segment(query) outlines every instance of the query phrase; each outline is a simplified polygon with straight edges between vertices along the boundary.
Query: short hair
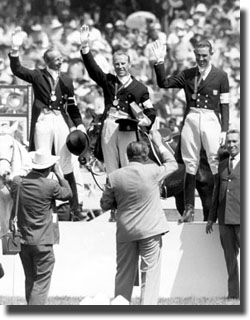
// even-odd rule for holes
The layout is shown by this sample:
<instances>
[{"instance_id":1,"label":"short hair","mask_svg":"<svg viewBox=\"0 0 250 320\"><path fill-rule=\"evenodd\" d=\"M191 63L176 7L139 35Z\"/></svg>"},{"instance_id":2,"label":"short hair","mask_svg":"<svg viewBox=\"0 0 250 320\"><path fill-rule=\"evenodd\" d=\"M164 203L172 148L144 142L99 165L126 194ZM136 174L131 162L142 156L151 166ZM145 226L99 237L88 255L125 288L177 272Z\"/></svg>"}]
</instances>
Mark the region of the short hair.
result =
<instances>
[{"instance_id":1,"label":"short hair","mask_svg":"<svg viewBox=\"0 0 250 320\"><path fill-rule=\"evenodd\" d=\"M122 56L122 55L127 57L128 59L129 64L130 62L130 58L129 54L125 51L121 50L118 50L114 52L113 55L113 63L116 56Z\"/></svg>"},{"instance_id":2,"label":"short hair","mask_svg":"<svg viewBox=\"0 0 250 320\"><path fill-rule=\"evenodd\" d=\"M230 134L238 134L240 137L240 130L232 128L233 129L229 129L226 133L226 136Z\"/></svg>"},{"instance_id":3,"label":"short hair","mask_svg":"<svg viewBox=\"0 0 250 320\"><path fill-rule=\"evenodd\" d=\"M127 154L129 161L145 161L148 159L149 149L149 148L146 142L144 141L134 141L129 144L127 148Z\"/></svg>"},{"instance_id":4,"label":"short hair","mask_svg":"<svg viewBox=\"0 0 250 320\"><path fill-rule=\"evenodd\" d=\"M200 48L203 48L208 47L209 49L209 53L212 54L213 54L213 50L212 45L210 42L210 41L203 39L204 40L197 41L194 47L195 51Z\"/></svg>"},{"instance_id":5,"label":"short hair","mask_svg":"<svg viewBox=\"0 0 250 320\"><path fill-rule=\"evenodd\" d=\"M60 52L56 47L51 47L45 51L43 55L43 58L45 62L49 61L49 55L50 53L55 51Z\"/></svg>"}]
</instances>

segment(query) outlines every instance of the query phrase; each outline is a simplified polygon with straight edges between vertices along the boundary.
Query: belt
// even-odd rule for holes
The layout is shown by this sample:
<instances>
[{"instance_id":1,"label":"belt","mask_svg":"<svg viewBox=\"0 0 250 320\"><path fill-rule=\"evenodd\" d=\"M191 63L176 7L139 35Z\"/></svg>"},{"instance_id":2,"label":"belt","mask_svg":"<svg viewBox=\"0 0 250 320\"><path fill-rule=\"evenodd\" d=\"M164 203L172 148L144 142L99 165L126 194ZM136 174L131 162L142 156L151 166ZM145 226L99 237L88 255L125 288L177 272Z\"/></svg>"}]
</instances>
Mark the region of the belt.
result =
<instances>
[{"instance_id":1,"label":"belt","mask_svg":"<svg viewBox=\"0 0 250 320\"><path fill-rule=\"evenodd\" d=\"M53 113L57 115L60 115L61 114L61 110L59 109L60 110L57 109L43 108L43 110L42 110L44 114L48 114Z\"/></svg>"},{"instance_id":2,"label":"belt","mask_svg":"<svg viewBox=\"0 0 250 320\"><path fill-rule=\"evenodd\" d=\"M190 110L191 111L198 113L199 111L199 110L203 112L206 111L207 112L211 112L215 113L215 110L213 109L204 108L200 107L191 107Z\"/></svg>"}]
</instances>

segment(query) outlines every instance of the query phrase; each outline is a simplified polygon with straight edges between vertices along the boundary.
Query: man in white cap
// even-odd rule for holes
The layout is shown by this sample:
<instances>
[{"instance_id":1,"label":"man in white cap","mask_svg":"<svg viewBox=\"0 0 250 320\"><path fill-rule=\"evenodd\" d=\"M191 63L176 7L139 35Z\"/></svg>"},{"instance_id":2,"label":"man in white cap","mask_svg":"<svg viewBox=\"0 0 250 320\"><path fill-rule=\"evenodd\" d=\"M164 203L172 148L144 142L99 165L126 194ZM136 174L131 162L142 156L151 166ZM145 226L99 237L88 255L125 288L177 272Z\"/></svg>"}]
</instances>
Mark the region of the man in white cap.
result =
<instances>
[{"instance_id":1,"label":"man in white cap","mask_svg":"<svg viewBox=\"0 0 250 320\"><path fill-rule=\"evenodd\" d=\"M47 153L47 149L40 149L33 153L32 166L33 168L27 176L23 177L18 176L14 177L11 189L11 195L14 201L13 210L10 221L10 229L13 230L15 206L18 196L17 226L21 234L21 247L20 258L23 266L25 277L25 296L28 305L44 305L47 301L52 274L55 262L53 247L57 240L54 235L52 214L56 199L65 201L72 199L72 191L67 181L62 176L56 163L58 160L58 156L53 156ZM47 176L52 172L56 175L57 180L52 179Z\"/></svg>"}]
</instances>

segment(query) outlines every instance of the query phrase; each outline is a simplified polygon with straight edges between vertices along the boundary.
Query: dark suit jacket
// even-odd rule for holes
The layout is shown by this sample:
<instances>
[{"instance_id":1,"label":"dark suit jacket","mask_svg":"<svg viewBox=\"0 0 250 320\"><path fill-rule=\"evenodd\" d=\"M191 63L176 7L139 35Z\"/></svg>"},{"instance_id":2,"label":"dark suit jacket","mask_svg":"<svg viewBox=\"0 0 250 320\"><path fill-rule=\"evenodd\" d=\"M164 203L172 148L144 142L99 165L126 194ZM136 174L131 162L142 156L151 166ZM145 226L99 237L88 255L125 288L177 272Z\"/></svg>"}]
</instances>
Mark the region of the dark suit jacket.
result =
<instances>
[{"instance_id":1,"label":"dark suit jacket","mask_svg":"<svg viewBox=\"0 0 250 320\"><path fill-rule=\"evenodd\" d=\"M219 164L218 177L215 184L215 192L211 209L210 210L208 219L214 222L218 219L218 223L222 225L227 224L240 225L240 161L236 166L234 170L229 173L228 166L229 161L230 160L226 159Z\"/></svg>"},{"instance_id":2,"label":"dark suit jacket","mask_svg":"<svg viewBox=\"0 0 250 320\"><path fill-rule=\"evenodd\" d=\"M221 120L222 131L228 131L229 115L229 107L228 103L224 104L220 103L220 93L229 93L229 83L227 74L223 71L218 69L213 66L210 72L204 81L202 80L198 88L199 100L193 100L192 97L194 90L195 77L198 73L198 68L196 67L184 70L175 76L166 77L165 69L164 64L155 65L155 69L157 80L158 86L161 88L175 88L184 89L186 98L187 108L186 106L185 116L189 111L191 107L196 107L203 108L206 106L207 109L214 110L215 112Z\"/></svg>"},{"instance_id":3,"label":"dark suit jacket","mask_svg":"<svg viewBox=\"0 0 250 320\"><path fill-rule=\"evenodd\" d=\"M22 237L23 243L30 245L39 245L54 244L55 242L52 220L52 209L55 199L66 201L72 198L72 193L69 185L67 181L63 179L63 186L60 186L57 180L46 178L40 173L36 171L31 171L28 175L22 178L18 209L18 224ZM17 187L20 182L20 177L18 176L13 178L13 184L11 188L11 194L16 204ZM14 204L13 209L14 211L15 206ZM12 218L14 213L12 212Z\"/></svg>"},{"instance_id":4,"label":"dark suit jacket","mask_svg":"<svg viewBox=\"0 0 250 320\"><path fill-rule=\"evenodd\" d=\"M90 77L103 89L105 108L105 114L113 106L113 102L115 94L115 84L121 86L120 82L116 76L110 73L106 74L102 70L97 64L94 59L91 53L85 54L81 53L82 57L86 68L88 72ZM118 92L117 96L119 99L119 105L122 111L128 113L133 119L134 117L129 104L132 102L136 102L138 104L142 103L149 99L149 93L147 87L132 77L133 81L129 85ZM155 118L155 110L152 108L148 108L143 111L150 119L153 125Z\"/></svg>"},{"instance_id":5,"label":"dark suit jacket","mask_svg":"<svg viewBox=\"0 0 250 320\"><path fill-rule=\"evenodd\" d=\"M32 84L34 95L34 100L32 110L31 122L30 137L30 143L29 145L30 151L34 150L34 131L36 122L39 116L42 109L52 105L51 107L62 106L64 102L63 96L66 95L73 98L74 94L73 82L65 73L61 73L59 81L55 91L57 98L56 102L50 102L51 90L51 86L49 78L49 74L46 69L37 69L31 70L27 68L22 66L20 62L19 57L12 57L9 53L10 63L10 67L14 75L23 80L27 82ZM70 117L75 125L76 126L82 123L82 119L77 105L73 103L69 105L68 110Z\"/></svg>"}]
</instances>

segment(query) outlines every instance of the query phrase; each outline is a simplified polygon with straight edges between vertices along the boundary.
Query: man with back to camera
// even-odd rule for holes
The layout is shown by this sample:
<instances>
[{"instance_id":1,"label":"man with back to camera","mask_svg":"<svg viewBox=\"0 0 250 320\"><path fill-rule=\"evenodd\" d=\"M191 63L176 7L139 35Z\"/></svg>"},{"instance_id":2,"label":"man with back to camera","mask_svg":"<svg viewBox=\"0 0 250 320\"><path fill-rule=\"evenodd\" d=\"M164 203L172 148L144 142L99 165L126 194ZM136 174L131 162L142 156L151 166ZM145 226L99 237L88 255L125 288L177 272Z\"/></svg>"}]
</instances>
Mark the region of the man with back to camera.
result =
<instances>
[{"instance_id":1,"label":"man with back to camera","mask_svg":"<svg viewBox=\"0 0 250 320\"><path fill-rule=\"evenodd\" d=\"M184 187L184 198L185 210L179 222L191 222L194 220L195 182L195 177L199 166L201 145L205 149L209 165L215 182L218 171L218 152L220 145L224 145L229 123L229 83L227 73L214 67L211 62L213 53L212 44L207 40L202 40L195 44L194 53L196 58L197 66L183 71L176 75L167 77L165 72L164 59L166 53L163 44L159 41L152 42L152 47L155 57L155 70L159 87L164 88L175 88L184 89L186 98L186 108L184 116L184 124L181 133L181 154L185 165L186 171Z\"/></svg>"},{"instance_id":2,"label":"man with back to camera","mask_svg":"<svg viewBox=\"0 0 250 320\"><path fill-rule=\"evenodd\" d=\"M68 183L62 176L57 163L59 157L50 155L46 149L39 149L32 154L32 169L26 176L22 177L18 176L14 177L11 187L11 194L14 203L10 221L10 229L13 230L13 217L14 217L18 194L18 187L19 191L17 218L17 225L21 235L21 251L19 254L23 266L25 277L25 297L28 305L45 305L47 301L55 259L53 247L57 240L54 233L53 224L53 209L55 205L55 200L61 200L63 201L70 200L72 196L72 192ZM52 179L48 177L52 171L58 179Z\"/></svg>"},{"instance_id":3,"label":"man with back to camera","mask_svg":"<svg viewBox=\"0 0 250 320\"><path fill-rule=\"evenodd\" d=\"M70 203L71 209L73 215L72 220L77 221L84 219L86 217L82 213L79 202L74 172L74 166L72 160L72 156L66 145L66 140L69 132L77 129L86 133L79 110L75 102L73 83L71 79L64 73L60 71L63 61L62 55L57 49L52 47L45 51L43 56L46 67L43 69L36 69L32 70L22 66L19 57L19 51L23 41L23 37L21 33L21 29L17 27L12 35L12 46L9 54L11 70L15 76L33 85L34 99L32 110L29 147L30 151L36 150L40 148L46 148L49 154L53 151L56 155L60 156L60 166L63 172L65 178L69 183L73 193L73 197Z\"/></svg>"},{"instance_id":4,"label":"man with back to camera","mask_svg":"<svg viewBox=\"0 0 250 320\"><path fill-rule=\"evenodd\" d=\"M219 163L218 175L216 180L213 198L213 202L210 210L206 227L206 233L211 233L213 230L213 225L218 218L220 239L224 254L228 275L228 299L239 299L240 295L240 282L239 277L238 262L237 258L240 250L240 131L231 128L227 133L226 138L226 147L230 157Z\"/></svg>"},{"instance_id":5,"label":"man with back to camera","mask_svg":"<svg viewBox=\"0 0 250 320\"><path fill-rule=\"evenodd\" d=\"M115 281L115 298L121 296L130 302L133 288L137 274L139 258L141 258L140 268L141 274L141 293L140 304L145 305L153 305L157 304L159 294L161 267L162 235L169 231L166 217L162 208L160 197L160 185L163 179L176 170L178 166L173 154L162 143L162 139L160 133L154 129L152 131L152 139L158 148L162 158L162 165L160 166L155 163L147 164L149 150L145 141L135 141L130 143L127 148L127 152L129 164L110 173L107 178L107 182L100 203L103 210L117 209L116 252L117 269Z\"/></svg>"}]
</instances>

